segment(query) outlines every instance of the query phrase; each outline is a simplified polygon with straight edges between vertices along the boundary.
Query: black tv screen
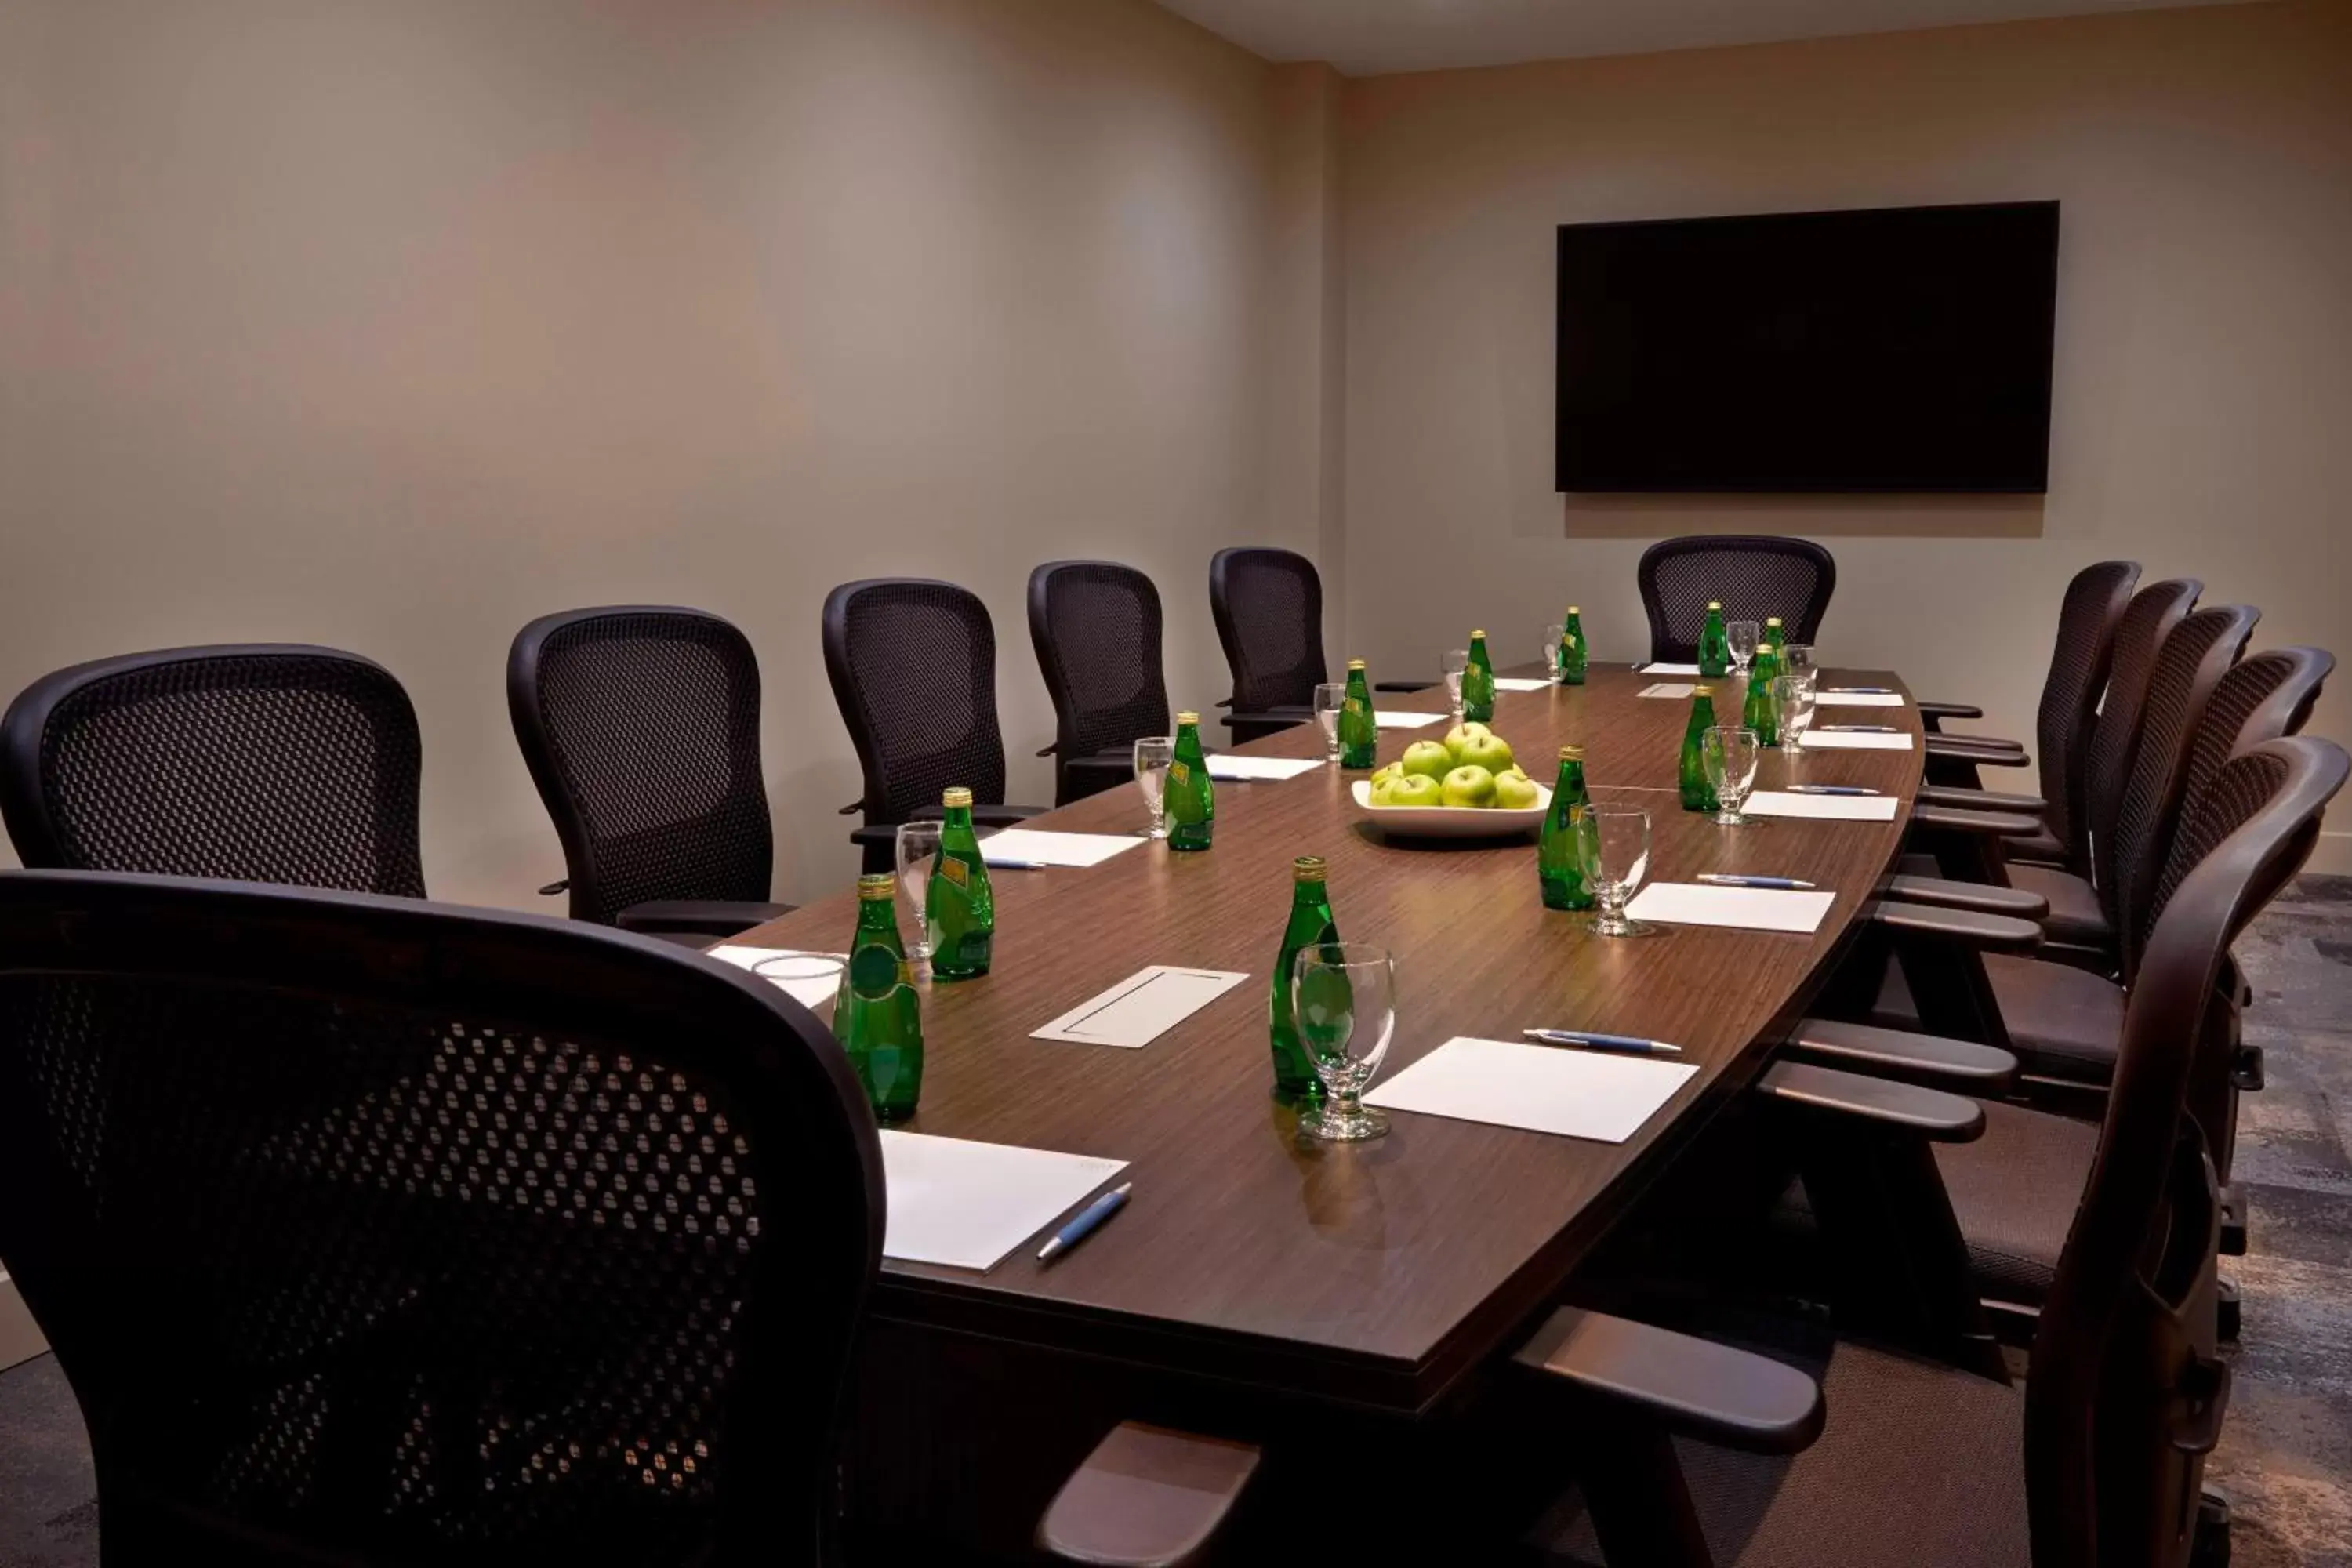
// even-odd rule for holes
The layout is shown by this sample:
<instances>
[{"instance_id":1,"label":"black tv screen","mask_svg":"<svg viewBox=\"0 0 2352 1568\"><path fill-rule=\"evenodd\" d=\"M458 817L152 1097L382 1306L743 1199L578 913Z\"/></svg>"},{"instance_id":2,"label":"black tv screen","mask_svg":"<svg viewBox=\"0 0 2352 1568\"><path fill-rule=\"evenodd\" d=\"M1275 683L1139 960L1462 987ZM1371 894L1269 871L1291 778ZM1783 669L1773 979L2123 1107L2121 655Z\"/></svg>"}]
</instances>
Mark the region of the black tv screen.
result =
<instances>
[{"instance_id":1,"label":"black tv screen","mask_svg":"<svg viewBox=\"0 0 2352 1568\"><path fill-rule=\"evenodd\" d=\"M1572 225L1559 229L1557 477L1561 491L2037 492L2046 489L2059 205L2047 202Z\"/></svg>"}]
</instances>

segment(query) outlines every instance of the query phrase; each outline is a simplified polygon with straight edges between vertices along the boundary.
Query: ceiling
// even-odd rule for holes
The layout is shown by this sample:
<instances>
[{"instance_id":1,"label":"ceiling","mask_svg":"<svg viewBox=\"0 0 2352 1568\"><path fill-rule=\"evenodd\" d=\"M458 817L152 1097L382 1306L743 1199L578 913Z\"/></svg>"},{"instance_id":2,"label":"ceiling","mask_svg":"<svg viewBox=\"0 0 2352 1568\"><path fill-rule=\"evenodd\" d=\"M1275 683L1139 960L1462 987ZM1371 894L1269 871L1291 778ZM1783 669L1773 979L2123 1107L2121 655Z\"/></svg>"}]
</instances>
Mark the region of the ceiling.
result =
<instances>
[{"instance_id":1,"label":"ceiling","mask_svg":"<svg viewBox=\"0 0 2352 1568\"><path fill-rule=\"evenodd\" d=\"M1159 0L1161 5L1272 60L1325 60L1351 76L1513 63L1528 60L1674 50L2027 18L2158 8L2180 0Z\"/></svg>"}]
</instances>

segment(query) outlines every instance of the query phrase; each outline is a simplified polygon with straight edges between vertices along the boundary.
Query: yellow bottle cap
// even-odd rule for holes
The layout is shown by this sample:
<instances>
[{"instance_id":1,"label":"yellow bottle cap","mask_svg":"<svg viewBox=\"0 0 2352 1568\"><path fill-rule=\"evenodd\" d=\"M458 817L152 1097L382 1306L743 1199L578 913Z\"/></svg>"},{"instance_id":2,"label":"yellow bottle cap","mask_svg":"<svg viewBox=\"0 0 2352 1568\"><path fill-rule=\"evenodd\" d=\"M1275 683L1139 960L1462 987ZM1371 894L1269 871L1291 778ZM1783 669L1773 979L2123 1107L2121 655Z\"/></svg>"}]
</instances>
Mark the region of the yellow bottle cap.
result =
<instances>
[{"instance_id":1,"label":"yellow bottle cap","mask_svg":"<svg viewBox=\"0 0 2352 1568\"><path fill-rule=\"evenodd\" d=\"M1294 860L1294 878L1297 882L1320 882L1327 879L1327 860L1321 856L1301 856Z\"/></svg>"},{"instance_id":2,"label":"yellow bottle cap","mask_svg":"<svg viewBox=\"0 0 2352 1568\"><path fill-rule=\"evenodd\" d=\"M1580 761L1583 754L1583 748L1580 745L1562 745L1559 750L1559 756L1560 761Z\"/></svg>"},{"instance_id":3,"label":"yellow bottle cap","mask_svg":"<svg viewBox=\"0 0 2352 1568\"><path fill-rule=\"evenodd\" d=\"M1474 640L1483 640L1486 636L1486 630L1476 629L1472 632L1471 636Z\"/></svg>"},{"instance_id":4,"label":"yellow bottle cap","mask_svg":"<svg viewBox=\"0 0 2352 1568\"><path fill-rule=\"evenodd\" d=\"M1722 606L1719 601L1710 601L1707 605L1707 609L1711 611L1720 611Z\"/></svg>"},{"instance_id":5,"label":"yellow bottle cap","mask_svg":"<svg viewBox=\"0 0 2352 1568\"><path fill-rule=\"evenodd\" d=\"M892 900L895 896L896 878L889 873L860 875L857 883L858 895L862 901L880 901Z\"/></svg>"},{"instance_id":6,"label":"yellow bottle cap","mask_svg":"<svg viewBox=\"0 0 2352 1568\"><path fill-rule=\"evenodd\" d=\"M1200 721L1200 715L1194 711L1184 711L1177 714L1177 721L1180 726L1197 726Z\"/></svg>"},{"instance_id":7,"label":"yellow bottle cap","mask_svg":"<svg viewBox=\"0 0 2352 1568\"><path fill-rule=\"evenodd\" d=\"M1769 626L1778 626L1783 624L1781 617L1776 616L1769 616L1765 624Z\"/></svg>"},{"instance_id":8,"label":"yellow bottle cap","mask_svg":"<svg viewBox=\"0 0 2352 1568\"><path fill-rule=\"evenodd\" d=\"M944 790L941 799L942 806L950 808L961 807L968 808L973 804L973 797L969 786L950 786Z\"/></svg>"},{"instance_id":9,"label":"yellow bottle cap","mask_svg":"<svg viewBox=\"0 0 2352 1568\"><path fill-rule=\"evenodd\" d=\"M1580 615L1580 607L1571 604L1567 609L1567 615L1573 616Z\"/></svg>"},{"instance_id":10,"label":"yellow bottle cap","mask_svg":"<svg viewBox=\"0 0 2352 1568\"><path fill-rule=\"evenodd\" d=\"M1698 697L1711 697L1714 689L1712 686L1704 683L1693 685L1692 693L1695 699Z\"/></svg>"},{"instance_id":11,"label":"yellow bottle cap","mask_svg":"<svg viewBox=\"0 0 2352 1568\"><path fill-rule=\"evenodd\" d=\"M1366 661L1360 658L1349 660L1347 668L1350 670L1360 670L1366 668Z\"/></svg>"}]
</instances>

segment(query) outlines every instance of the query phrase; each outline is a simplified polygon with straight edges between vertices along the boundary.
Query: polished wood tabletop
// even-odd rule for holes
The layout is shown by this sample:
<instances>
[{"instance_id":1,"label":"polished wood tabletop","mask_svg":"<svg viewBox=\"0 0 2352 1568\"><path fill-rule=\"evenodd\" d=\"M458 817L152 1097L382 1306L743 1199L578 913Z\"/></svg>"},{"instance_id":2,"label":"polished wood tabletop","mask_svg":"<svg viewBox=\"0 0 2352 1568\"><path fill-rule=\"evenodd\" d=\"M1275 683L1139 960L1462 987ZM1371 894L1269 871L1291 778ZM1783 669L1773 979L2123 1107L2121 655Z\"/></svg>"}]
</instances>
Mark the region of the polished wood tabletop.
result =
<instances>
[{"instance_id":1,"label":"polished wood tabletop","mask_svg":"<svg viewBox=\"0 0 2352 1568\"><path fill-rule=\"evenodd\" d=\"M1798 782L1868 784L1901 800L1892 824L1778 820L1731 829L1680 809L1674 785L1688 701L1637 697L1655 678L1596 667L1584 688L1499 694L1495 725L1531 775L1550 784L1561 743L1581 743L1597 804L1646 808L1654 823L1653 882L1713 870L1798 876L1837 893L1832 911L1813 936L1663 926L1630 941L1591 935L1588 917L1541 907L1533 834L1497 842L1392 841L1363 819L1337 768L1283 782L1218 784L1214 848L1185 855L1151 842L1089 869L998 870L994 971L981 981L924 986L927 1078L912 1131L1124 1159L1135 1190L1127 1211L1062 1261L1042 1268L1024 1246L988 1274L888 1261L875 1309L881 1316L1379 1408L1423 1411L1537 1310L1714 1108L1751 1080L1896 852L1922 769L1916 708L1838 710L1838 718L1906 726L1915 750L1766 752L1757 788ZM1293 857L1321 854L1342 937L1388 947L1397 958L1399 1021L1381 1081L1457 1034L1514 1040L1528 1026L1586 1027L1669 1039L1699 1071L1634 1138L1618 1146L1400 1112L1385 1139L1347 1146L1304 1142L1271 1096L1268 989L1291 900ZM1250 980L1139 1050L1035 1040L1032 1030L1155 963L1249 973ZM853 893L821 900L738 940L755 945L841 951L856 922ZM1139 833L1148 820L1139 792L1121 788L1056 810L1035 826L1104 833ZM1239 749L1259 755L1320 756L1321 733L1308 725ZM1381 698L1389 709L1442 710L1443 689ZM1381 763L1443 726L1381 733ZM1899 686L1885 671L1836 671L1823 679Z\"/></svg>"}]
</instances>

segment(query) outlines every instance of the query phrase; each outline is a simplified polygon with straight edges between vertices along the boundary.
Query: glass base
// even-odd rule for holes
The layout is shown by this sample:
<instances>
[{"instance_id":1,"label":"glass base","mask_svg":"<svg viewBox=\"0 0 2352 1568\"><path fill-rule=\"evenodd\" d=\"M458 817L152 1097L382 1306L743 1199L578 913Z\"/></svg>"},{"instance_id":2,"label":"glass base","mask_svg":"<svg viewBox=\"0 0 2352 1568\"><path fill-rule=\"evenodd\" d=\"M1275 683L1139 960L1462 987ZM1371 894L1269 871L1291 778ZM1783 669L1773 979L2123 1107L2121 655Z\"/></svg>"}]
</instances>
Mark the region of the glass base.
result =
<instances>
[{"instance_id":1,"label":"glass base","mask_svg":"<svg viewBox=\"0 0 2352 1568\"><path fill-rule=\"evenodd\" d=\"M1168 838L1169 829L1165 823L1155 823L1147 830L1146 837L1157 841Z\"/></svg>"},{"instance_id":2,"label":"glass base","mask_svg":"<svg viewBox=\"0 0 2352 1568\"><path fill-rule=\"evenodd\" d=\"M1776 749L1785 756L1792 760L1801 757L1802 753L1801 743L1795 740L1784 740L1778 744Z\"/></svg>"},{"instance_id":3,"label":"glass base","mask_svg":"<svg viewBox=\"0 0 2352 1568\"><path fill-rule=\"evenodd\" d=\"M1341 1112L1333 1102L1327 1101L1319 1115L1302 1114L1300 1124L1301 1133L1318 1140L1331 1142L1366 1141L1384 1136L1390 1130L1389 1119L1383 1112L1360 1106L1352 1113Z\"/></svg>"},{"instance_id":4,"label":"glass base","mask_svg":"<svg viewBox=\"0 0 2352 1568\"><path fill-rule=\"evenodd\" d=\"M1711 820L1719 826L1756 826L1754 818L1737 811L1719 809L1712 816Z\"/></svg>"},{"instance_id":5,"label":"glass base","mask_svg":"<svg viewBox=\"0 0 2352 1568\"><path fill-rule=\"evenodd\" d=\"M1653 933L1653 927L1633 921L1620 913L1605 912L1595 917L1591 927L1592 933L1599 936L1627 938L1646 936Z\"/></svg>"}]
</instances>

